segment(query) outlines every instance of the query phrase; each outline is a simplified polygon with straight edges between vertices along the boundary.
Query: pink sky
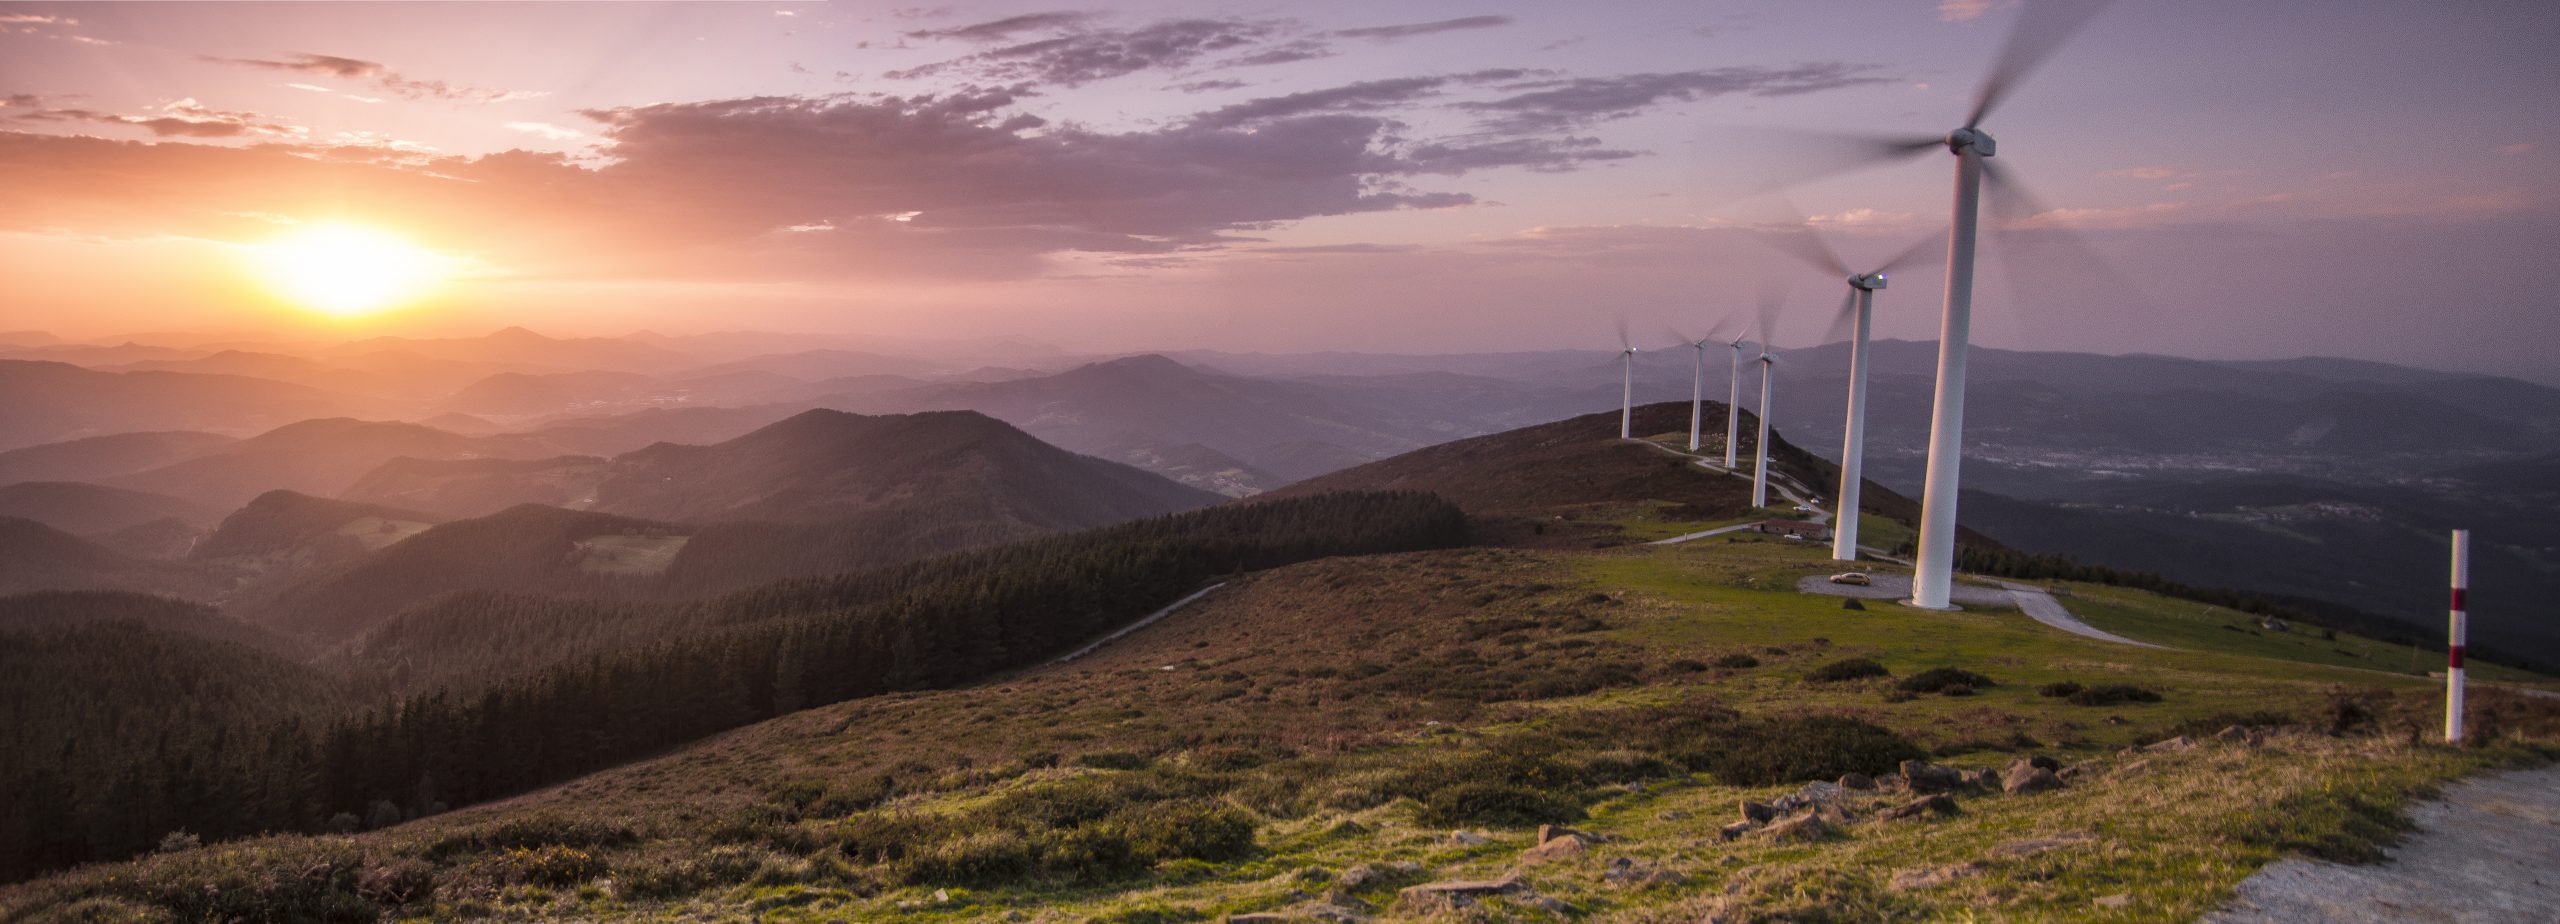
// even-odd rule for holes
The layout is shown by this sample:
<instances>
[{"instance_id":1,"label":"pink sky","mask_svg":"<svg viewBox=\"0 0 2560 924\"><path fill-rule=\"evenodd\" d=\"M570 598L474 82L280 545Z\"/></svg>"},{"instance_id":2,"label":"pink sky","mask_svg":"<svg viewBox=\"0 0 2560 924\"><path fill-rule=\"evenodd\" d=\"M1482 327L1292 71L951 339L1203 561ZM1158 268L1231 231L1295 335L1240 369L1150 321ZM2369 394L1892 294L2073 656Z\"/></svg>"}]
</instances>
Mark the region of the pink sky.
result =
<instances>
[{"instance_id":1,"label":"pink sky","mask_svg":"<svg viewBox=\"0 0 2560 924\"><path fill-rule=\"evenodd\" d=\"M311 328L318 323L246 283L240 252L298 223L344 218L392 229L470 266L424 303L333 328L347 333L476 331L515 323L560 333L737 329L1021 334L1080 349L1353 349L1403 352L1609 346L1618 316L1640 331L1704 327L1775 287L1793 295L1781 342L1818 339L1836 290L1735 231L1784 213L1746 194L1802 156L1811 130L1943 131L1952 126L2016 12L2013 3L1456 4L955 4L0 4L0 327L91 337L131 330ZM2287 9L2203 1L2118 3L1995 116L2002 166L2031 180L2047 207L2023 225L2076 228L2121 279L2089 275L2029 251L1988 270L1979 341L1996 346L2231 357L2329 354L2560 379L2560 317L2533 271L2555 241L2555 14L2547 4L2328 3ZM1942 157L1797 187L1790 196L1855 261L1879 257L1943 223L1949 162ZM1880 305L1880 336L1933 336L1938 272L1902 276Z\"/></svg>"}]
</instances>

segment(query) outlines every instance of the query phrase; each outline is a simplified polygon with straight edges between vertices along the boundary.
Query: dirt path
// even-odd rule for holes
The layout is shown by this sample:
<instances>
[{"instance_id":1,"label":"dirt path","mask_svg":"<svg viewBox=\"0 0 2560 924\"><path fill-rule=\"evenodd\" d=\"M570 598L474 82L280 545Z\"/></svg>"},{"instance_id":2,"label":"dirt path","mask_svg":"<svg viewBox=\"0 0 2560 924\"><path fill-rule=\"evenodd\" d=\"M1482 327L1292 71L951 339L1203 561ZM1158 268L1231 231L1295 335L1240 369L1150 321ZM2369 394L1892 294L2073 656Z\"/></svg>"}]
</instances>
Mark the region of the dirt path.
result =
<instances>
[{"instance_id":1,"label":"dirt path","mask_svg":"<svg viewBox=\"0 0 2560 924\"><path fill-rule=\"evenodd\" d=\"M1162 619L1224 586L1226 582L1219 582L1200 589L1140 619L1073 651L1054 659L1050 664L1062 664L1084 656L1113 641Z\"/></svg>"},{"instance_id":2,"label":"dirt path","mask_svg":"<svg viewBox=\"0 0 2560 924\"><path fill-rule=\"evenodd\" d=\"M2080 620L2045 590L2028 585L2003 581L2003 585L2022 611L2039 622L2051 627L2088 638L2139 647L2160 649L2164 646L2141 642L2103 631L2091 626Z\"/></svg>"},{"instance_id":3,"label":"dirt path","mask_svg":"<svg viewBox=\"0 0 2560 924\"><path fill-rule=\"evenodd\" d=\"M2206 924L2269 924L2312 921L2375 924L2406 922L2462 922L2466 924L2543 924L2560 919L2560 765L2488 776L2449 787L2441 800L2419 806L2411 813L2419 828L2384 864L2353 866L2306 860L2287 860L2272 864L2243 882L2231 902L2202 920Z\"/></svg>"}]
</instances>

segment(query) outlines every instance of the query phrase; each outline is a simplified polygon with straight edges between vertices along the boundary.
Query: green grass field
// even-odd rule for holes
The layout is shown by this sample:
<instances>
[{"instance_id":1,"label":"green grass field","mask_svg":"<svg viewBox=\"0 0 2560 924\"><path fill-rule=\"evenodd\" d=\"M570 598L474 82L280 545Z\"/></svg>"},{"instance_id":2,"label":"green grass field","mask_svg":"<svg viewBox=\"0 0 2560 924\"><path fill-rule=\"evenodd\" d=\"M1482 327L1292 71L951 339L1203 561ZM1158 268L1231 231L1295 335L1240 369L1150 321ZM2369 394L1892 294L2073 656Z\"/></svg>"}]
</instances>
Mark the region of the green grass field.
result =
<instances>
[{"instance_id":1,"label":"green grass field","mask_svg":"<svg viewBox=\"0 0 2560 924\"><path fill-rule=\"evenodd\" d=\"M0 891L0 920L77 908L97 920L169 920L206 882L270 911L330 882L406 881L417 889L381 908L396 919L1208 921L1335 900L1379 919L1632 922L1860 920L2189 921L2265 863L2289 854L2368 860L2398 829L2401 806L2448 778L2560 755L2560 707L2483 691L2488 744L2458 749L2424 743L2436 696L2425 678L2373 671L2408 650L2342 634L2233 632L2195 605L2122 589L2071 584L2066 602L2102 628L2178 648L2142 649L2072 636L1998 607L1943 613L1794 592L1795 579L1836 569L1822 546L1754 538L1565 552L1481 549L1328 560L1253 575L1084 659L967 688L860 700L793 714L545 791L351 837L277 837L173 853ZM1987 770L2035 753L2077 768L2068 787L2039 795L1962 794L1955 814L1887 822L1876 811L1909 797L1854 797L1829 834L1801 842L1719 836L1742 800L1768 801L1800 785L1736 783L1711 763L1718 748L1788 748L1797 725L1825 715L1862 719L1944 764ZM1453 908L1398 896L1403 886L1519 872L1529 890ZM1607 838L1576 857L1526 862L1535 821L1563 822ZM2160 701L2079 706L2037 688L2059 682L2139 685ZM1660 722L1732 713L1701 768ZM1962 695L1904 692L1897 681L1939 666L1963 668L1993 681ZM1535 809L1486 815L1451 793L1490 780ZM1891 676L1826 682L1815 671L1852 657L1874 660ZM2205 737L2198 747L2158 753L2126 751L2179 733ZM2229 724L2267 725L2256 744L2210 740ZM1219 825L1244 825L1249 842L1194 843ZM1651 880L1611 882L1619 860Z\"/></svg>"}]
</instances>

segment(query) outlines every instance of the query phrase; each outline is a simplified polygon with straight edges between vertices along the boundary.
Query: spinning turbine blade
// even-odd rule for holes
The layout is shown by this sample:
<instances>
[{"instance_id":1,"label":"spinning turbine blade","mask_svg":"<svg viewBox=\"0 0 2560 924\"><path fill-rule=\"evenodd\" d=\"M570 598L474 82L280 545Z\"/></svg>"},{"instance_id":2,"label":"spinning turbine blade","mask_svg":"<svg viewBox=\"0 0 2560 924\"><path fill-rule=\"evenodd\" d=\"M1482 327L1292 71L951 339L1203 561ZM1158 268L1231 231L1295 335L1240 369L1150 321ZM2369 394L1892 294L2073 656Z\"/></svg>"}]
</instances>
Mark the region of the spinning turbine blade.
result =
<instances>
[{"instance_id":1,"label":"spinning turbine blade","mask_svg":"<svg viewBox=\"0 0 2560 924\"><path fill-rule=\"evenodd\" d=\"M1773 150L1786 150L1787 161L1766 173L1772 178L1752 191L1761 192L1785 189L1845 173L1911 160L1931 152L1944 150L1947 142L1943 136L1856 134L1762 130L1760 134Z\"/></svg>"},{"instance_id":2,"label":"spinning turbine blade","mask_svg":"<svg viewBox=\"0 0 2560 924\"><path fill-rule=\"evenodd\" d=\"M1874 274L1889 274L1909 267L1944 249L1947 232L1939 230L1919 239L1872 270Z\"/></svg>"},{"instance_id":3,"label":"spinning turbine blade","mask_svg":"<svg viewBox=\"0 0 2560 924\"><path fill-rule=\"evenodd\" d=\"M1857 308L1858 292L1853 288L1845 296L1840 308L1831 321L1825 333L1822 343L1836 342L1846 339L1853 325Z\"/></svg>"},{"instance_id":4,"label":"spinning turbine blade","mask_svg":"<svg viewBox=\"0 0 2560 924\"><path fill-rule=\"evenodd\" d=\"M1975 102L1963 126L1975 129L2014 88L2108 5L2110 0L2027 0L1994 65L1977 92Z\"/></svg>"}]
</instances>

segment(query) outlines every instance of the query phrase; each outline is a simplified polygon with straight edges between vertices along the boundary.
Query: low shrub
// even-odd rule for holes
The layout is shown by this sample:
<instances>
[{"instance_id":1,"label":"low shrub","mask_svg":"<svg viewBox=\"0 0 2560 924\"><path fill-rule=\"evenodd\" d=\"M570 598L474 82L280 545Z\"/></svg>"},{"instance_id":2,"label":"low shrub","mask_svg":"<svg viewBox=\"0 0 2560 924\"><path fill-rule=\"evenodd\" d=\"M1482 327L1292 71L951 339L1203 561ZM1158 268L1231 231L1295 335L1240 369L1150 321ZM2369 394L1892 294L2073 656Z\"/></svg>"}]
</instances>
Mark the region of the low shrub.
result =
<instances>
[{"instance_id":1,"label":"low shrub","mask_svg":"<svg viewBox=\"0 0 2560 924\"><path fill-rule=\"evenodd\" d=\"M2083 685L2073 681L2061 681L2041 685L2036 689L2039 696L2051 698L2059 698L2068 697L2080 692L2084 689Z\"/></svg>"},{"instance_id":2,"label":"low shrub","mask_svg":"<svg viewBox=\"0 0 2560 924\"><path fill-rule=\"evenodd\" d=\"M1721 656L1712 662L1715 667L1734 670L1754 668L1760 666L1761 662L1758 658L1748 653L1736 652Z\"/></svg>"},{"instance_id":3,"label":"low shrub","mask_svg":"<svg viewBox=\"0 0 2560 924\"><path fill-rule=\"evenodd\" d=\"M2107 706L2128 703L2148 703L2162 701L2162 696L2157 691L2131 684L2104 684L2084 688L2068 695L2066 701L2074 705L2085 706Z\"/></svg>"},{"instance_id":4,"label":"low shrub","mask_svg":"<svg viewBox=\"0 0 2560 924\"><path fill-rule=\"evenodd\" d=\"M1850 658L1824 664L1807 673L1805 679L1814 682L1841 682L1868 678L1890 676L1889 671L1875 661L1864 658Z\"/></svg>"},{"instance_id":5,"label":"low shrub","mask_svg":"<svg viewBox=\"0 0 2560 924\"><path fill-rule=\"evenodd\" d=\"M1481 824L1507 826L1524 826L1581 819L1583 811L1575 802L1529 787L1509 784L1476 782L1451 785L1434 791L1422 800L1424 823L1436 825Z\"/></svg>"},{"instance_id":6,"label":"low shrub","mask_svg":"<svg viewBox=\"0 0 2560 924\"><path fill-rule=\"evenodd\" d=\"M1927 757L1920 748L1889 730L1861 720L1844 716L1814 716L1798 718L1761 718L1738 723L1729 730L1708 757L1703 768L1728 785L1757 786L1835 778L1852 772L1878 776L1894 770L1901 761Z\"/></svg>"},{"instance_id":7,"label":"low shrub","mask_svg":"<svg viewBox=\"0 0 2560 924\"><path fill-rule=\"evenodd\" d=\"M1935 693L1947 695L1968 695L1978 689L1996 686L1996 682L1982 674L1950 667L1940 667L1931 669L1905 678L1897 683L1899 689L1916 694Z\"/></svg>"}]
</instances>

